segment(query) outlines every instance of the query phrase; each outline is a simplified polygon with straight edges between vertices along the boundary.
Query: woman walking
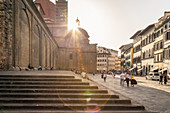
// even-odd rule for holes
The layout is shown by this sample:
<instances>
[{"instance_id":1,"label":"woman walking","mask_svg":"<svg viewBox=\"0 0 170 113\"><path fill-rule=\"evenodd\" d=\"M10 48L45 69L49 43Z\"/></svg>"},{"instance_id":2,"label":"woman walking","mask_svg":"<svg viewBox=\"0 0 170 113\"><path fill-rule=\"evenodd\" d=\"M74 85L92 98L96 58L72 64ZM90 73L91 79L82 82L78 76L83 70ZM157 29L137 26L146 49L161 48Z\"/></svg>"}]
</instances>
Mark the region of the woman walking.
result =
<instances>
[{"instance_id":1,"label":"woman walking","mask_svg":"<svg viewBox=\"0 0 170 113\"><path fill-rule=\"evenodd\" d=\"M103 74L104 82L106 82L107 74L105 70L104 72L104 76Z\"/></svg>"},{"instance_id":2,"label":"woman walking","mask_svg":"<svg viewBox=\"0 0 170 113\"><path fill-rule=\"evenodd\" d=\"M159 85L161 83L162 86L163 77L163 74L161 72L160 74Z\"/></svg>"},{"instance_id":3,"label":"woman walking","mask_svg":"<svg viewBox=\"0 0 170 113\"><path fill-rule=\"evenodd\" d=\"M134 78L134 74L132 72L131 79L131 86L134 87L134 85L136 82L136 80Z\"/></svg>"},{"instance_id":4,"label":"woman walking","mask_svg":"<svg viewBox=\"0 0 170 113\"><path fill-rule=\"evenodd\" d=\"M165 72L164 77L164 83L166 86L167 80L167 72Z\"/></svg>"},{"instance_id":5,"label":"woman walking","mask_svg":"<svg viewBox=\"0 0 170 113\"><path fill-rule=\"evenodd\" d=\"M127 87L129 87L129 71L126 75L126 79Z\"/></svg>"}]
</instances>

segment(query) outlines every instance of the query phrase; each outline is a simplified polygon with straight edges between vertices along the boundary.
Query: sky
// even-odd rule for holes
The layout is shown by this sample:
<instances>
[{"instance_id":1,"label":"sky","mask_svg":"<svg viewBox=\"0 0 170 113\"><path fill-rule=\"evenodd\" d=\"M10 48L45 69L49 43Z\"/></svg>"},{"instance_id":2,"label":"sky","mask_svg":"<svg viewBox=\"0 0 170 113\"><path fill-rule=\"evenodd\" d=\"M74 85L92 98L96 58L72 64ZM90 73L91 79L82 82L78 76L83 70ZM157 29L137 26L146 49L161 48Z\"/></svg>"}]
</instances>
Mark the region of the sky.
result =
<instances>
[{"instance_id":1,"label":"sky","mask_svg":"<svg viewBox=\"0 0 170 113\"><path fill-rule=\"evenodd\" d=\"M75 21L78 17L80 21L80 27L84 28L89 34L90 38L90 43L95 44L93 43L97 43L99 47L100 46L101 46L119 51L119 47L123 46L121 45L127 44L132 42L134 41L129 38L134 35L137 31L145 28L149 25L157 22L159 18L163 16L164 15L164 11L170 11L170 0L68 0L68 21L69 29L70 29L75 25ZM50 0L53 2L56 0Z\"/></svg>"}]
</instances>

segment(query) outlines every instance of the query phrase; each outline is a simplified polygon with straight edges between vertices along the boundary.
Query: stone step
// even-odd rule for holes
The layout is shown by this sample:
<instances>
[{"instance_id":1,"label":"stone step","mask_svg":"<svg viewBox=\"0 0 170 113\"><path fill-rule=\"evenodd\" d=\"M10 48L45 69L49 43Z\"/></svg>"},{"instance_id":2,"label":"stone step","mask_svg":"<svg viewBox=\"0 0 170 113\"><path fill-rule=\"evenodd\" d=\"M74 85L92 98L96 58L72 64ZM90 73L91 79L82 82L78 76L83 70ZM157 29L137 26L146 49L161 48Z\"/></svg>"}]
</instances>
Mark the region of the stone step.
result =
<instances>
[{"instance_id":1,"label":"stone step","mask_svg":"<svg viewBox=\"0 0 170 113\"><path fill-rule=\"evenodd\" d=\"M9 93L17 93L15 92L21 93L25 92L26 93L32 93L30 92L35 93L39 93L37 92L42 93L48 93L46 92L51 93L56 93L54 92L61 93L90 93L88 94L95 93L108 93L108 91L106 90L100 89L102 90L96 89L61 89L47 88L42 89L36 88L21 88L23 89L17 88L0 88L1 93L2 92Z\"/></svg>"},{"instance_id":2,"label":"stone step","mask_svg":"<svg viewBox=\"0 0 170 113\"><path fill-rule=\"evenodd\" d=\"M44 84L42 85L47 84L62 85L89 85L89 83L88 82L74 81L75 82L71 81L1 81L0 79L0 85L3 84L23 84L21 85L26 84Z\"/></svg>"},{"instance_id":3,"label":"stone step","mask_svg":"<svg viewBox=\"0 0 170 113\"><path fill-rule=\"evenodd\" d=\"M0 75L0 112L11 113L53 113L51 112L58 113L83 113L88 112L93 113L91 112L106 113L147 113L144 108L144 106L138 105L132 105L131 100L125 99L119 99L119 95L109 95L107 90L103 89L100 89L96 86L90 86L90 84L86 82L82 82L82 79L76 79L73 74L72 76L68 75L43 75L37 74L39 75Z\"/></svg>"},{"instance_id":4,"label":"stone step","mask_svg":"<svg viewBox=\"0 0 170 113\"><path fill-rule=\"evenodd\" d=\"M54 103L47 104L31 103L20 103L22 104L16 103L3 103L1 104L0 105L0 109L4 109L2 110L9 109L7 110L12 109L24 109L22 108L26 109L39 110L44 110L42 109L47 110L47 109L52 110L71 110L69 109L78 110L97 110L95 109L104 110L114 110L112 111L117 110L144 110L144 107L139 105L134 105L136 106L129 104L71 104L73 103L69 104L68 103L64 104L56 103L52 104Z\"/></svg>"},{"instance_id":5,"label":"stone step","mask_svg":"<svg viewBox=\"0 0 170 113\"><path fill-rule=\"evenodd\" d=\"M74 89L98 89L98 87L96 86L80 85L36 85L26 84L20 85L10 84L6 85L2 84L1 86L0 84L0 88L41 88L39 89L46 88L50 88L65 89L71 89L69 88Z\"/></svg>"},{"instance_id":6,"label":"stone step","mask_svg":"<svg viewBox=\"0 0 170 113\"><path fill-rule=\"evenodd\" d=\"M14 78L13 76L12 78L8 77L1 77L0 80L3 81L12 81L10 82L15 81L83 81L81 79L67 78L54 78L56 79L52 78L26 78L28 79L16 77Z\"/></svg>"},{"instance_id":7,"label":"stone step","mask_svg":"<svg viewBox=\"0 0 170 113\"><path fill-rule=\"evenodd\" d=\"M6 77L4 78L10 78L15 77L13 78L17 77L22 78L20 77L25 78L56 78L54 79L59 78L76 78L74 76L66 75L0 75L0 78Z\"/></svg>"},{"instance_id":8,"label":"stone step","mask_svg":"<svg viewBox=\"0 0 170 113\"><path fill-rule=\"evenodd\" d=\"M119 96L117 95L111 95L104 93L90 93L92 94L87 93L81 94L83 93L4 93L0 92L0 98L8 97L10 98L14 97L12 98L20 98L18 97L23 98L30 98L34 97L39 98L60 98L58 97L65 98L78 98L76 99L83 98L119 98Z\"/></svg>"},{"instance_id":9,"label":"stone step","mask_svg":"<svg viewBox=\"0 0 170 113\"><path fill-rule=\"evenodd\" d=\"M78 98L80 99L74 98L11 98L7 97L5 98L0 98L0 104L7 103L64 103L62 102L69 104L74 103L72 104L79 103L95 103L102 104L106 103L111 104L131 104L131 101L129 100L116 99L112 98Z\"/></svg>"},{"instance_id":10,"label":"stone step","mask_svg":"<svg viewBox=\"0 0 170 113\"><path fill-rule=\"evenodd\" d=\"M102 110L101 112L101 110L99 111L95 110L91 111L91 112L87 110L88 111L78 111L74 110L76 111L70 110L63 110L65 111L59 110L30 110L24 109L20 109L18 110L2 110L2 113L157 113L155 112L148 112L144 110L128 110L130 111L121 110L107 111Z\"/></svg>"}]
</instances>

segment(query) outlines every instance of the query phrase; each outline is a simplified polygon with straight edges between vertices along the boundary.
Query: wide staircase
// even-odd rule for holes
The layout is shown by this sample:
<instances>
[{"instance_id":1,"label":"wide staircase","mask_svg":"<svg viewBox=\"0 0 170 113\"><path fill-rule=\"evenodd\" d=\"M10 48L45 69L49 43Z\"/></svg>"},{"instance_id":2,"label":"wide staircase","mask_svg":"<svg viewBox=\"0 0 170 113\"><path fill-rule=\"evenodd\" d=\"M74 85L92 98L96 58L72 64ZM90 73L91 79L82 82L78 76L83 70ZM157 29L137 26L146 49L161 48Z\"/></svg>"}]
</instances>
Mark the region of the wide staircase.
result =
<instances>
[{"instance_id":1,"label":"wide staircase","mask_svg":"<svg viewBox=\"0 0 170 113\"><path fill-rule=\"evenodd\" d=\"M85 112L93 113L148 113L143 106L139 105L132 105L131 100L125 99L119 99L119 95L109 94L107 90L103 89L99 89L98 86L90 85L89 82L83 82L82 79L76 78L74 74L67 74L59 75L61 74L52 75L48 74L44 75L39 74L25 75L24 74L20 75L15 75L10 74L6 75L0 75L0 113L87 113Z\"/></svg>"}]
</instances>

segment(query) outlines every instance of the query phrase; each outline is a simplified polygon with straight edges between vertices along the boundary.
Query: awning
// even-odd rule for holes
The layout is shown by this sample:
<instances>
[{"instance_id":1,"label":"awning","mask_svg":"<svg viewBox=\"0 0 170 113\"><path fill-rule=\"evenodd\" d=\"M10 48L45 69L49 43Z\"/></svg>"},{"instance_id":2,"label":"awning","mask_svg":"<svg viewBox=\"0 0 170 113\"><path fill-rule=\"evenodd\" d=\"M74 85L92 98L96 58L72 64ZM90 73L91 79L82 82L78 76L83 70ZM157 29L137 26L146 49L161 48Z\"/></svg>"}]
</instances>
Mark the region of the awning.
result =
<instances>
[{"instance_id":1,"label":"awning","mask_svg":"<svg viewBox=\"0 0 170 113\"><path fill-rule=\"evenodd\" d=\"M159 69L159 67L156 67L151 70L152 71L154 71Z\"/></svg>"},{"instance_id":2,"label":"awning","mask_svg":"<svg viewBox=\"0 0 170 113\"><path fill-rule=\"evenodd\" d=\"M134 67L128 70L131 71L136 68Z\"/></svg>"},{"instance_id":3,"label":"awning","mask_svg":"<svg viewBox=\"0 0 170 113\"><path fill-rule=\"evenodd\" d=\"M137 70L139 72L143 70L143 68L141 68Z\"/></svg>"}]
</instances>

